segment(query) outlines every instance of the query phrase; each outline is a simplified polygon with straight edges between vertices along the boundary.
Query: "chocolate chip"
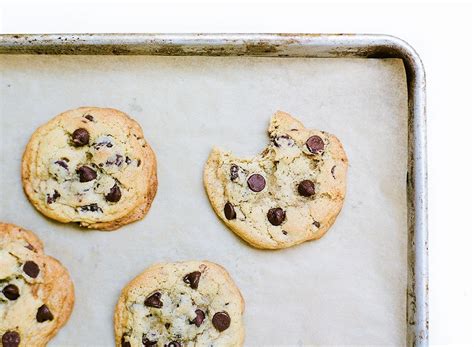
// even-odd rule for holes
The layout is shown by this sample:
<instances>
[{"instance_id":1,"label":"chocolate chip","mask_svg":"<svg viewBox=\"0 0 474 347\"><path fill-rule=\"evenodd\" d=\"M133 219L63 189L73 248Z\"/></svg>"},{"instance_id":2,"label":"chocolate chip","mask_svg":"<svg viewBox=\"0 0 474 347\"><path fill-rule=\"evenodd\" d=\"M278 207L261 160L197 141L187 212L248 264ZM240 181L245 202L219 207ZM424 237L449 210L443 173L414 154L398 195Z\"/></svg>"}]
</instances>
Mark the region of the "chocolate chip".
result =
<instances>
[{"instance_id":1,"label":"chocolate chip","mask_svg":"<svg viewBox=\"0 0 474 347\"><path fill-rule=\"evenodd\" d=\"M236 214L235 210L233 206L230 202L227 202L224 207L224 211L225 217L229 220L235 219L236 218Z\"/></svg>"},{"instance_id":2,"label":"chocolate chip","mask_svg":"<svg viewBox=\"0 0 474 347\"><path fill-rule=\"evenodd\" d=\"M88 182L93 180L97 178L97 173L91 168L87 166L81 166L78 170L77 168L77 172L79 175L80 182Z\"/></svg>"},{"instance_id":3,"label":"chocolate chip","mask_svg":"<svg viewBox=\"0 0 474 347\"><path fill-rule=\"evenodd\" d=\"M265 188L266 182L263 176L259 174L253 174L248 178L247 183L250 189L255 192L259 192L263 190Z\"/></svg>"},{"instance_id":4,"label":"chocolate chip","mask_svg":"<svg viewBox=\"0 0 474 347\"><path fill-rule=\"evenodd\" d=\"M101 208L96 204L98 203L92 203L92 204L81 206L80 208L82 212L96 212L98 211L102 213L103 212L102 208Z\"/></svg>"},{"instance_id":5,"label":"chocolate chip","mask_svg":"<svg viewBox=\"0 0 474 347\"><path fill-rule=\"evenodd\" d=\"M147 297L146 300L144 302L145 306L149 307L160 308L164 305L163 304L161 300L161 294L160 292L156 292Z\"/></svg>"},{"instance_id":6,"label":"chocolate chip","mask_svg":"<svg viewBox=\"0 0 474 347\"><path fill-rule=\"evenodd\" d=\"M86 145L88 145L89 141L89 133L86 129L82 128L79 128L74 131L72 135L72 141L74 146L78 147Z\"/></svg>"},{"instance_id":7,"label":"chocolate chip","mask_svg":"<svg viewBox=\"0 0 474 347\"><path fill-rule=\"evenodd\" d=\"M131 162L131 159L127 156L126 155L125 161L128 166Z\"/></svg>"},{"instance_id":8,"label":"chocolate chip","mask_svg":"<svg viewBox=\"0 0 474 347\"><path fill-rule=\"evenodd\" d=\"M177 341L173 341L171 342L166 346L164 347L181 347L181 343Z\"/></svg>"},{"instance_id":9,"label":"chocolate chip","mask_svg":"<svg viewBox=\"0 0 474 347\"><path fill-rule=\"evenodd\" d=\"M152 341L148 339L144 334L142 337L142 342L144 346L156 346L157 342L158 341Z\"/></svg>"},{"instance_id":10,"label":"chocolate chip","mask_svg":"<svg viewBox=\"0 0 474 347\"><path fill-rule=\"evenodd\" d=\"M24 265L23 266L23 270L28 276L32 278L36 278L38 275L40 271L39 267L38 266L35 262L31 261L26 261Z\"/></svg>"},{"instance_id":11,"label":"chocolate chip","mask_svg":"<svg viewBox=\"0 0 474 347\"><path fill-rule=\"evenodd\" d=\"M285 211L282 209L278 207L279 208L271 208L267 213L267 218L272 225L277 226L282 224L285 219L286 215Z\"/></svg>"},{"instance_id":12,"label":"chocolate chip","mask_svg":"<svg viewBox=\"0 0 474 347\"><path fill-rule=\"evenodd\" d=\"M121 198L122 195L121 192L120 188L116 183L110 190L108 194L105 197L106 200L110 202L118 202Z\"/></svg>"},{"instance_id":13,"label":"chocolate chip","mask_svg":"<svg viewBox=\"0 0 474 347\"><path fill-rule=\"evenodd\" d=\"M54 202L61 196L59 192L56 190L54 190L54 192L52 196L49 194L47 194L47 203L50 204Z\"/></svg>"},{"instance_id":14,"label":"chocolate chip","mask_svg":"<svg viewBox=\"0 0 474 347\"><path fill-rule=\"evenodd\" d=\"M68 170L68 166L66 162L63 160L58 160L54 162L56 164L62 167L67 170Z\"/></svg>"},{"instance_id":15,"label":"chocolate chip","mask_svg":"<svg viewBox=\"0 0 474 347\"><path fill-rule=\"evenodd\" d=\"M41 323L46 321L50 321L54 319L54 317L50 310L49 309L44 303L38 310L36 316L36 318L37 322Z\"/></svg>"},{"instance_id":16,"label":"chocolate chip","mask_svg":"<svg viewBox=\"0 0 474 347\"><path fill-rule=\"evenodd\" d=\"M318 221L314 221L313 224L315 226L318 228L320 227L320 223Z\"/></svg>"},{"instance_id":17,"label":"chocolate chip","mask_svg":"<svg viewBox=\"0 0 474 347\"><path fill-rule=\"evenodd\" d=\"M94 143L93 145L96 151L101 149L101 147L106 146L107 148L111 148L113 145L110 139L108 138L103 139L102 141L98 143Z\"/></svg>"},{"instance_id":18,"label":"chocolate chip","mask_svg":"<svg viewBox=\"0 0 474 347\"><path fill-rule=\"evenodd\" d=\"M90 121L93 121L94 119L94 117L92 115L88 114L87 113L84 117Z\"/></svg>"},{"instance_id":19,"label":"chocolate chip","mask_svg":"<svg viewBox=\"0 0 474 347\"><path fill-rule=\"evenodd\" d=\"M315 135L313 136L312 136L306 141L306 145L308 149L311 153L315 153L322 152L324 149L324 141L319 136Z\"/></svg>"},{"instance_id":20,"label":"chocolate chip","mask_svg":"<svg viewBox=\"0 0 474 347\"><path fill-rule=\"evenodd\" d=\"M239 167L235 164L230 167L230 177L231 181L234 181L238 178L239 174L238 176Z\"/></svg>"},{"instance_id":21,"label":"chocolate chip","mask_svg":"<svg viewBox=\"0 0 474 347\"><path fill-rule=\"evenodd\" d=\"M25 245L25 249L26 248L33 251L34 252L36 252L36 250L29 242L26 247Z\"/></svg>"},{"instance_id":22,"label":"chocolate chip","mask_svg":"<svg viewBox=\"0 0 474 347\"><path fill-rule=\"evenodd\" d=\"M137 161L137 166L138 168L141 164L141 160L139 158Z\"/></svg>"},{"instance_id":23,"label":"chocolate chip","mask_svg":"<svg viewBox=\"0 0 474 347\"><path fill-rule=\"evenodd\" d=\"M282 136L278 136L273 139L273 143L274 143L276 147L287 146L292 146L294 145L294 141L290 136L286 135L280 135Z\"/></svg>"},{"instance_id":24,"label":"chocolate chip","mask_svg":"<svg viewBox=\"0 0 474 347\"><path fill-rule=\"evenodd\" d=\"M197 289L199 284L201 274L202 273L198 271L194 271L184 276L183 281L188 284L189 284L192 289Z\"/></svg>"},{"instance_id":25,"label":"chocolate chip","mask_svg":"<svg viewBox=\"0 0 474 347\"><path fill-rule=\"evenodd\" d=\"M116 154L115 159L109 160L106 161L106 165L110 166L111 165L115 164L117 166L121 166L124 160L123 161L123 156L119 154Z\"/></svg>"},{"instance_id":26,"label":"chocolate chip","mask_svg":"<svg viewBox=\"0 0 474 347\"><path fill-rule=\"evenodd\" d=\"M298 186L298 193L302 196L307 197L311 196L315 194L315 187L313 182L309 180L304 180L300 182Z\"/></svg>"},{"instance_id":27,"label":"chocolate chip","mask_svg":"<svg viewBox=\"0 0 474 347\"><path fill-rule=\"evenodd\" d=\"M202 310L198 309L196 311L195 309L196 317L190 322L198 327L201 325L205 318L205 314Z\"/></svg>"},{"instance_id":28,"label":"chocolate chip","mask_svg":"<svg viewBox=\"0 0 474 347\"><path fill-rule=\"evenodd\" d=\"M20 335L15 331L8 331L4 333L2 337L2 346L5 347L15 347L19 346L21 339L20 340Z\"/></svg>"},{"instance_id":29,"label":"chocolate chip","mask_svg":"<svg viewBox=\"0 0 474 347\"><path fill-rule=\"evenodd\" d=\"M129 342L125 340L125 336L126 335L122 336L121 341L121 347L131 347L131 346L130 342Z\"/></svg>"},{"instance_id":30,"label":"chocolate chip","mask_svg":"<svg viewBox=\"0 0 474 347\"><path fill-rule=\"evenodd\" d=\"M170 329L168 328L172 325L168 322L166 323L165 324L165 328L168 329Z\"/></svg>"},{"instance_id":31,"label":"chocolate chip","mask_svg":"<svg viewBox=\"0 0 474 347\"><path fill-rule=\"evenodd\" d=\"M16 285L12 284L9 284L3 288L2 292L6 298L12 301L16 300L20 296L18 287Z\"/></svg>"},{"instance_id":32,"label":"chocolate chip","mask_svg":"<svg viewBox=\"0 0 474 347\"><path fill-rule=\"evenodd\" d=\"M231 320L230 317L227 312L224 311L215 313L212 319L212 323L215 328L220 332L221 332L227 329L230 325Z\"/></svg>"},{"instance_id":33,"label":"chocolate chip","mask_svg":"<svg viewBox=\"0 0 474 347\"><path fill-rule=\"evenodd\" d=\"M333 166L331 169L331 173L334 179L336 178L335 175L335 170L336 166Z\"/></svg>"},{"instance_id":34,"label":"chocolate chip","mask_svg":"<svg viewBox=\"0 0 474 347\"><path fill-rule=\"evenodd\" d=\"M282 229L282 233L285 235L289 234L288 233L287 231L283 230Z\"/></svg>"}]
</instances>

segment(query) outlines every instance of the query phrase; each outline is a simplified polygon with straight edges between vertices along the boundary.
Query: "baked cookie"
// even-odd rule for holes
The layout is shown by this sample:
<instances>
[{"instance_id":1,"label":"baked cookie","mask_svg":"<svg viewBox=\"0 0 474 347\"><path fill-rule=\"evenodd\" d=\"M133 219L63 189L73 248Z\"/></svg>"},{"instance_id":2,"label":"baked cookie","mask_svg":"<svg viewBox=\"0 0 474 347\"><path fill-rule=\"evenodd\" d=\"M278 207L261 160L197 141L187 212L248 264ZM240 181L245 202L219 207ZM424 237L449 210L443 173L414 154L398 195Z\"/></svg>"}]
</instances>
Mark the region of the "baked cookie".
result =
<instances>
[{"instance_id":1,"label":"baked cookie","mask_svg":"<svg viewBox=\"0 0 474 347\"><path fill-rule=\"evenodd\" d=\"M84 227L105 230L113 230L144 217L149 209L157 189L157 165L154 153L144 138L142 130L138 123L122 112L108 108L84 107L64 112L36 130L32 136L23 155L22 168L22 179L25 192L32 204L43 214L62 223L76 222Z\"/></svg>"},{"instance_id":2,"label":"baked cookie","mask_svg":"<svg viewBox=\"0 0 474 347\"><path fill-rule=\"evenodd\" d=\"M346 174L348 163L343 147L335 136L322 131L307 129L300 122L284 112L278 112L272 117L268 131L272 141L261 154L252 158L237 158L229 152L214 148L211 153L204 169L204 183L210 201L216 213L230 229L246 241L257 248L274 249L286 248L306 241L321 238L334 222L343 205L346 185Z\"/></svg>"},{"instance_id":3,"label":"baked cookie","mask_svg":"<svg viewBox=\"0 0 474 347\"><path fill-rule=\"evenodd\" d=\"M243 345L244 337L243 313L244 309L244 301L238 289L224 268L216 264L205 261L189 261L183 262L158 264L150 267L130 282L123 290L117 304L115 312L115 338L117 346L126 347L145 346L188 347L211 346L215 347L222 346L230 347Z\"/></svg>"},{"instance_id":4,"label":"baked cookie","mask_svg":"<svg viewBox=\"0 0 474 347\"><path fill-rule=\"evenodd\" d=\"M45 346L48 342L66 322L71 314L74 303L74 288L67 270L55 259L44 254L42 244L35 234L14 225L2 223L0 221L0 339L3 347L32 346L38 347Z\"/></svg>"}]
</instances>

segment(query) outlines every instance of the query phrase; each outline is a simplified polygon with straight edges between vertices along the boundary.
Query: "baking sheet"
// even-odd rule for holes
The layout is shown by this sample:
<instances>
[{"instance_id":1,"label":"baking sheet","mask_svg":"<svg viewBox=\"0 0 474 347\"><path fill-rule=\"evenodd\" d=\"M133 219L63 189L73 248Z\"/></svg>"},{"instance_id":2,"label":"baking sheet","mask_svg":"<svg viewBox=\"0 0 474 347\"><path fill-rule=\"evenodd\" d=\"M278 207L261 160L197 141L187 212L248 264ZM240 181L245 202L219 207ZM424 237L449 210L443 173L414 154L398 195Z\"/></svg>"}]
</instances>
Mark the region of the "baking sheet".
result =
<instances>
[{"instance_id":1,"label":"baking sheet","mask_svg":"<svg viewBox=\"0 0 474 347\"><path fill-rule=\"evenodd\" d=\"M2 192L0 202L0 219L34 230L45 242L47 253L59 258L69 269L76 285L76 305L70 321L49 345L54 346L113 346L112 315L120 290L130 279L155 262L205 258L226 266L246 299L245 317L248 346L303 345L404 345L406 333L407 236L406 213L407 98L405 73L401 59L322 59L84 56L0 56L1 84L0 143ZM216 218L208 202L202 183L202 169L211 147L215 144L241 155L254 155L267 144L266 130L271 114L278 109L291 113L306 125L336 134L344 144L350 162L346 203L336 223L324 238L285 250L275 251L256 250L241 241ZM159 189L153 205L146 219L111 233L87 231L49 221L34 210L22 192L20 177L21 155L31 133L39 126L63 110L87 105L119 108L128 113L140 123L159 160Z\"/></svg>"}]
</instances>

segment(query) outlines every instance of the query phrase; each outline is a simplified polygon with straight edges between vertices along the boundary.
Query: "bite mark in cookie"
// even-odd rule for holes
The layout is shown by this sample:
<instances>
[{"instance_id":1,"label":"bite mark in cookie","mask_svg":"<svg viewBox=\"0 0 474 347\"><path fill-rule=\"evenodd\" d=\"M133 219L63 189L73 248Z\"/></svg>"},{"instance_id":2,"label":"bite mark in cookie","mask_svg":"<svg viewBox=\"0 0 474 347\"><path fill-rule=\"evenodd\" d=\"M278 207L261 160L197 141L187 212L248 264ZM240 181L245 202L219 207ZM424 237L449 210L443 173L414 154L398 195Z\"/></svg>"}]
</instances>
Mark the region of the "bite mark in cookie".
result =
<instances>
[{"instance_id":1,"label":"bite mark in cookie","mask_svg":"<svg viewBox=\"0 0 474 347\"><path fill-rule=\"evenodd\" d=\"M231 230L255 247L273 249L286 248L306 241L320 238L331 227L342 207L345 196L346 184L347 159L341 143L335 136L325 132L306 128L300 122L284 112L277 112L272 118L269 127L270 143L259 155L246 159L238 158L231 153L214 148L209 157L204 170L204 184L210 201L216 213Z\"/></svg>"},{"instance_id":2,"label":"bite mark in cookie","mask_svg":"<svg viewBox=\"0 0 474 347\"><path fill-rule=\"evenodd\" d=\"M242 346L244 337L243 317L244 303L239 291L226 271L215 263L192 261L190 262L159 264L151 267L138 276L124 288L118 302L115 313L115 330L117 346L217 346Z\"/></svg>"},{"instance_id":3,"label":"bite mark in cookie","mask_svg":"<svg viewBox=\"0 0 474 347\"><path fill-rule=\"evenodd\" d=\"M144 217L150 207L157 188L156 160L153 151L143 137L142 129L134 120L118 110L89 107L64 112L35 131L26 148L22 164L22 177L24 189L29 199L38 210L47 216L61 222L75 222L84 227L106 230L112 230Z\"/></svg>"}]
</instances>

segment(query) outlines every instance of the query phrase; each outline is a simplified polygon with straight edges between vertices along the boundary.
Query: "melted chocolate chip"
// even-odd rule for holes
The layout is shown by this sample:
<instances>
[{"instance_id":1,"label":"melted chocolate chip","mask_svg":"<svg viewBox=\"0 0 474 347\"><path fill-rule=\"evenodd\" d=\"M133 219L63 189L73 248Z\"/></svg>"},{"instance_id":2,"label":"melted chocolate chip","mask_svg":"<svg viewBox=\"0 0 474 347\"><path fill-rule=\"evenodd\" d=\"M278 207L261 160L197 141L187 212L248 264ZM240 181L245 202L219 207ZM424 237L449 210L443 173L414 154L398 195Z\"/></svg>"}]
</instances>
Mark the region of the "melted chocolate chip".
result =
<instances>
[{"instance_id":1,"label":"melted chocolate chip","mask_svg":"<svg viewBox=\"0 0 474 347\"><path fill-rule=\"evenodd\" d=\"M248 178L247 182L248 186L251 190L255 192L259 192L263 190L265 188L266 184L266 182L263 176L259 174L253 174Z\"/></svg>"},{"instance_id":2,"label":"melted chocolate chip","mask_svg":"<svg viewBox=\"0 0 474 347\"><path fill-rule=\"evenodd\" d=\"M144 302L145 306L149 307L160 308L163 306L163 302L159 299L161 299L161 294L160 292L156 292L147 297L146 300Z\"/></svg>"},{"instance_id":3,"label":"melted chocolate chip","mask_svg":"<svg viewBox=\"0 0 474 347\"><path fill-rule=\"evenodd\" d=\"M36 250L29 242L26 247L25 245L25 249L26 248L34 252L36 252Z\"/></svg>"},{"instance_id":4,"label":"melted chocolate chip","mask_svg":"<svg viewBox=\"0 0 474 347\"><path fill-rule=\"evenodd\" d=\"M304 180L300 182L298 186L298 193L302 196L307 197L311 196L315 194L315 187L313 182L309 180Z\"/></svg>"},{"instance_id":5,"label":"melted chocolate chip","mask_svg":"<svg viewBox=\"0 0 474 347\"><path fill-rule=\"evenodd\" d=\"M173 341L169 343L166 347L181 347L181 343L177 341Z\"/></svg>"},{"instance_id":6,"label":"melted chocolate chip","mask_svg":"<svg viewBox=\"0 0 474 347\"><path fill-rule=\"evenodd\" d=\"M88 182L93 180L97 178L97 173L91 168L87 166L81 166L78 170L77 168L77 172L79 175L80 182Z\"/></svg>"},{"instance_id":7,"label":"melted chocolate chip","mask_svg":"<svg viewBox=\"0 0 474 347\"><path fill-rule=\"evenodd\" d=\"M92 203L92 204L81 206L80 208L82 212L97 212L97 211L102 213L103 212L102 208L101 208L96 204L98 203Z\"/></svg>"},{"instance_id":8,"label":"melted chocolate chip","mask_svg":"<svg viewBox=\"0 0 474 347\"><path fill-rule=\"evenodd\" d=\"M72 135L72 141L74 146L78 147L86 145L88 145L89 141L89 133L86 129L82 128L79 128L74 131Z\"/></svg>"},{"instance_id":9,"label":"melted chocolate chip","mask_svg":"<svg viewBox=\"0 0 474 347\"><path fill-rule=\"evenodd\" d=\"M115 165L120 166L121 166L124 160L122 155L118 154L117 153L115 161Z\"/></svg>"},{"instance_id":10,"label":"melted chocolate chip","mask_svg":"<svg viewBox=\"0 0 474 347\"><path fill-rule=\"evenodd\" d=\"M294 145L294 141L290 136L286 135L280 135L282 136L278 136L273 139L273 142L276 147L287 146L289 147Z\"/></svg>"},{"instance_id":11,"label":"melted chocolate chip","mask_svg":"<svg viewBox=\"0 0 474 347\"><path fill-rule=\"evenodd\" d=\"M141 164L141 160L139 158L137 161L137 166L138 168Z\"/></svg>"},{"instance_id":12,"label":"melted chocolate chip","mask_svg":"<svg viewBox=\"0 0 474 347\"><path fill-rule=\"evenodd\" d=\"M333 166L331 169L331 173L334 179L336 178L335 175L335 170L336 166Z\"/></svg>"},{"instance_id":13,"label":"melted chocolate chip","mask_svg":"<svg viewBox=\"0 0 474 347\"><path fill-rule=\"evenodd\" d=\"M2 346L5 347L15 347L19 346L21 339L20 340L20 335L15 331L8 331L4 333L2 337Z\"/></svg>"},{"instance_id":14,"label":"melted chocolate chip","mask_svg":"<svg viewBox=\"0 0 474 347\"><path fill-rule=\"evenodd\" d=\"M231 181L235 181L239 176L238 174L239 168L238 166L234 164L230 168L230 177Z\"/></svg>"},{"instance_id":15,"label":"melted chocolate chip","mask_svg":"<svg viewBox=\"0 0 474 347\"><path fill-rule=\"evenodd\" d=\"M105 197L106 200L110 202L118 202L121 198L122 195L121 192L120 188L116 183L110 190L108 194Z\"/></svg>"},{"instance_id":16,"label":"melted chocolate chip","mask_svg":"<svg viewBox=\"0 0 474 347\"><path fill-rule=\"evenodd\" d=\"M32 278L36 278L38 275L40 271L39 267L38 266L35 262L31 261L26 261L24 265L23 266L23 270L28 276Z\"/></svg>"},{"instance_id":17,"label":"melted chocolate chip","mask_svg":"<svg viewBox=\"0 0 474 347\"><path fill-rule=\"evenodd\" d=\"M67 161L62 160L58 160L54 162L56 164L64 168L64 169L68 170L68 166L66 162Z\"/></svg>"},{"instance_id":18,"label":"melted chocolate chip","mask_svg":"<svg viewBox=\"0 0 474 347\"><path fill-rule=\"evenodd\" d=\"M41 307L39 307L37 312L36 317L37 322L41 323L46 321L50 321L54 319L54 317L50 310L49 309L44 303Z\"/></svg>"},{"instance_id":19,"label":"melted chocolate chip","mask_svg":"<svg viewBox=\"0 0 474 347\"><path fill-rule=\"evenodd\" d=\"M315 135L313 136L312 136L306 141L306 145L308 149L311 153L315 153L322 152L324 149L324 141L319 136Z\"/></svg>"},{"instance_id":20,"label":"melted chocolate chip","mask_svg":"<svg viewBox=\"0 0 474 347\"><path fill-rule=\"evenodd\" d=\"M20 296L18 287L16 285L12 284L9 284L3 288L2 292L6 298L12 301L16 300Z\"/></svg>"},{"instance_id":21,"label":"melted chocolate chip","mask_svg":"<svg viewBox=\"0 0 474 347\"><path fill-rule=\"evenodd\" d=\"M285 211L282 209L278 207L279 208L274 208L270 209L267 213L267 218L272 225L277 226L282 224L285 219L286 215Z\"/></svg>"},{"instance_id":22,"label":"melted chocolate chip","mask_svg":"<svg viewBox=\"0 0 474 347\"><path fill-rule=\"evenodd\" d=\"M94 119L94 117L92 115L88 114L87 113L84 117L90 121L93 121Z\"/></svg>"},{"instance_id":23,"label":"melted chocolate chip","mask_svg":"<svg viewBox=\"0 0 474 347\"><path fill-rule=\"evenodd\" d=\"M318 228L320 227L320 223L318 221L314 221L313 224L315 226Z\"/></svg>"},{"instance_id":24,"label":"melted chocolate chip","mask_svg":"<svg viewBox=\"0 0 474 347\"><path fill-rule=\"evenodd\" d=\"M124 160L122 155L118 154L116 154L115 158L110 160L107 160L106 163L107 166L113 165L120 166L122 165Z\"/></svg>"},{"instance_id":25,"label":"melted chocolate chip","mask_svg":"<svg viewBox=\"0 0 474 347\"><path fill-rule=\"evenodd\" d=\"M199 284L201 274L202 273L198 271L194 271L184 276L183 281L187 284L189 284L192 289L197 289Z\"/></svg>"},{"instance_id":26,"label":"melted chocolate chip","mask_svg":"<svg viewBox=\"0 0 474 347\"><path fill-rule=\"evenodd\" d=\"M126 335L122 336L121 341L121 347L131 347L131 346L130 342L129 342L125 340L125 336Z\"/></svg>"},{"instance_id":27,"label":"melted chocolate chip","mask_svg":"<svg viewBox=\"0 0 474 347\"><path fill-rule=\"evenodd\" d=\"M215 328L220 332L221 332L227 329L230 325L231 320L230 317L227 312L224 311L215 313L212 319L212 323Z\"/></svg>"},{"instance_id":28,"label":"melted chocolate chip","mask_svg":"<svg viewBox=\"0 0 474 347\"><path fill-rule=\"evenodd\" d=\"M49 194L47 194L47 203L50 204L54 202L61 196L59 192L56 190L54 190L54 192L52 196Z\"/></svg>"},{"instance_id":29,"label":"melted chocolate chip","mask_svg":"<svg viewBox=\"0 0 474 347\"><path fill-rule=\"evenodd\" d=\"M157 342L158 341L152 341L148 339L144 334L142 337L142 342L144 346L156 346Z\"/></svg>"},{"instance_id":30,"label":"melted chocolate chip","mask_svg":"<svg viewBox=\"0 0 474 347\"><path fill-rule=\"evenodd\" d=\"M227 202L224 207L224 211L225 217L229 220L235 219L236 217L236 213L233 205L229 202Z\"/></svg>"},{"instance_id":31,"label":"melted chocolate chip","mask_svg":"<svg viewBox=\"0 0 474 347\"><path fill-rule=\"evenodd\" d=\"M195 309L196 317L190 322L198 327L201 325L205 318L205 314L202 310L198 309L196 311Z\"/></svg>"}]
</instances>

